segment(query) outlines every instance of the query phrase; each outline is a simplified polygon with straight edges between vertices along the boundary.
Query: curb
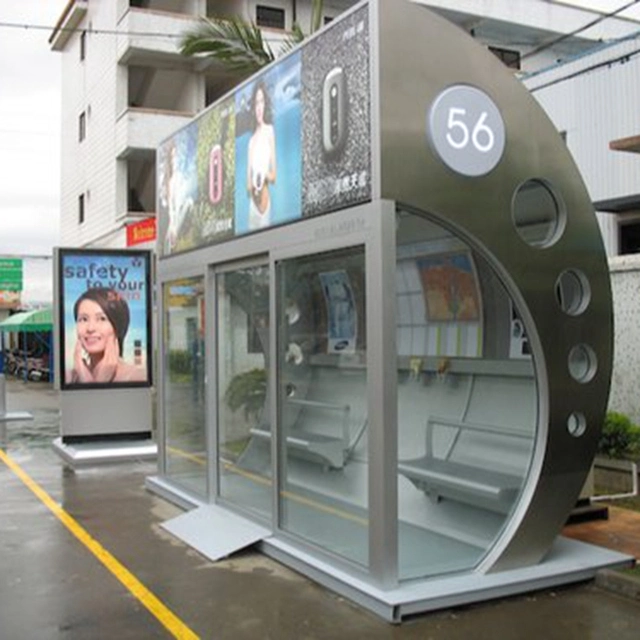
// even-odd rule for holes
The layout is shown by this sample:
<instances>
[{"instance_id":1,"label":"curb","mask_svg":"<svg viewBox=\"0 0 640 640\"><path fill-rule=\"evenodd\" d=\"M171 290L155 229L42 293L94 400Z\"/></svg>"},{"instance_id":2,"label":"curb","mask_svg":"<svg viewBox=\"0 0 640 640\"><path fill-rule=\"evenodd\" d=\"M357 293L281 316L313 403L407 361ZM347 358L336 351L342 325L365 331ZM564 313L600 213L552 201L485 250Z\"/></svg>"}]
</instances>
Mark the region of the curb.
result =
<instances>
[{"instance_id":1,"label":"curb","mask_svg":"<svg viewBox=\"0 0 640 640\"><path fill-rule=\"evenodd\" d=\"M640 601L640 578L635 576L628 575L618 570L602 569L596 573L595 579L595 583L597 587L601 588L636 601Z\"/></svg>"}]
</instances>

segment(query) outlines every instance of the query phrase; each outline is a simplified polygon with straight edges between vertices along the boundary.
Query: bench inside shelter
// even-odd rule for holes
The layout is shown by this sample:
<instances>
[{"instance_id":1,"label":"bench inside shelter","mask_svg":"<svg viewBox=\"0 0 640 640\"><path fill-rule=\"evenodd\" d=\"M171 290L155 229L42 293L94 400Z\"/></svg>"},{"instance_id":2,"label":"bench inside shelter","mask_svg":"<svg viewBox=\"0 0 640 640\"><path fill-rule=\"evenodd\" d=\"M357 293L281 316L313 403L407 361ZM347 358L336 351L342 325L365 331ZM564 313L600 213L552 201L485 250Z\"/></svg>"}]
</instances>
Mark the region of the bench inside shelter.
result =
<instances>
[{"instance_id":1,"label":"bench inside shelter","mask_svg":"<svg viewBox=\"0 0 640 640\"><path fill-rule=\"evenodd\" d=\"M429 416L426 427L426 450L423 456L399 461L398 472L435 501L446 498L504 514L510 510L523 484L533 443L533 434L516 429L433 416ZM520 473L513 471L519 467Z\"/></svg>"}]
</instances>

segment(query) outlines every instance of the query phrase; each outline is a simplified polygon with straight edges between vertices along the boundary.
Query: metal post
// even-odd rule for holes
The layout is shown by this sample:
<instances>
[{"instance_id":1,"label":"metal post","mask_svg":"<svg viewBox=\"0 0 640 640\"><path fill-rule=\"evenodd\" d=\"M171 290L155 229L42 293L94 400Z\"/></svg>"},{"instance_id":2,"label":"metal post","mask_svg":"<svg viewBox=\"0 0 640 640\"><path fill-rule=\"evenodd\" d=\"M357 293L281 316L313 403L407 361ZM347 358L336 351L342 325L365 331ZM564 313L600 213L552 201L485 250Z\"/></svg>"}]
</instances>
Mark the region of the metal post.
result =
<instances>
[{"instance_id":1,"label":"metal post","mask_svg":"<svg viewBox=\"0 0 640 640\"><path fill-rule=\"evenodd\" d=\"M4 374L0 374L0 417L6 413L6 389L5 378Z\"/></svg>"}]
</instances>

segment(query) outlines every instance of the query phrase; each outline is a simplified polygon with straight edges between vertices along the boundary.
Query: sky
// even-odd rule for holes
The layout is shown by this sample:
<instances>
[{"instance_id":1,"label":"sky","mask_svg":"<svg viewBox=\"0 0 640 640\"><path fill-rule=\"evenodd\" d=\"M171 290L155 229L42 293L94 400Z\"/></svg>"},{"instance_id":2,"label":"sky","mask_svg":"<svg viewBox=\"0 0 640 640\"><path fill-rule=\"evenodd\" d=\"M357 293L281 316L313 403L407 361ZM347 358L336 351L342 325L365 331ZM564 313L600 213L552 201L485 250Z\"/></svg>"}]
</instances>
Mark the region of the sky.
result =
<instances>
[{"instance_id":1,"label":"sky","mask_svg":"<svg viewBox=\"0 0 640 640\"><path fill-rule=\"evenodd\" d=\"M50 30L0 27L0 255L50 255L53 247L59 243L60 145L60 76L61 62L59 54L51 51L48 42ZM0 0L0 26L4 23L54 26L68 0Z\"/></svg>"},{"instance_id":2,"label":"sky","mask_svg":"<svg viewBox=\"0 0 640 640\"><path fill-rule=\"evenodd\" d=\"M52 247L59 245L61 100L60 91L60 55L50 50L48 40L53 26L67 4L67 0L0 0L0 255L51 255ZM625 4L630 0L563 0L567 4L576 4L609 12ZM640 1L636 6L622 14L640 18ZM17 28L6 26L6 24L33 25L34 28Z\"/></svg>"}]
</instances>

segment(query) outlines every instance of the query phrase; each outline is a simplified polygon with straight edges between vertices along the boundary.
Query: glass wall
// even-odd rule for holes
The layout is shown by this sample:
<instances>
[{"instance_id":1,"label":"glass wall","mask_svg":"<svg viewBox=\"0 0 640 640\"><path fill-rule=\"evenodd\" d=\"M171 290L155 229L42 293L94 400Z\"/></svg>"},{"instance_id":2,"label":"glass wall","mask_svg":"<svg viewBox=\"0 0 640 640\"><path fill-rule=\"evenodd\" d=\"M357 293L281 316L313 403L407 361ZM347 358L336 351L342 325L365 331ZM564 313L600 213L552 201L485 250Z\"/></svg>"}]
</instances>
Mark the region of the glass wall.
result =
<instances>
[{"instance_id":1,"label":"glass wall","mask_svg":"<svg viewBox=\"0 0 640 640\"><path fill-rule=\"evenodd\" d=\"M268 404L269 338L269 270L267 265L257 265L220 273L216 276L217 290L218 452L218 490L221 497L259 515L270 517L272 501L271 464L271 429Z\"/></svg>"},{"instance_id":2,"label":"glass wall","mask_svg":"<svg viewBox=\"0 0 640 640\"><path fill-rule=\"evenodd\" d=\"M396 278L398 371L398 443L399 571L401 580L474 568L493 544L518 501L531 462L536 431L538 398L527 332L516 304L484 258L452 233L421 216L403 212L398 213Z\"/></svg>"},{"instance_id":3,"label":"glass wall","mask_svg":"<svg viewBox=\"0 0 640 640\"><path fill-rule=\"evenodd\" d=\"M278 340L278 384L280 487L280 527L308 542L362 565L368 565L367 418L365 255L363 246L351 249L290 259L277 263Z\"/></svg>"},{"instance_id":4,"label":"glass wall","mask_svg":"<svg viewBox=\"0 0 640 640\"><path fill-rule=\"evenodd\" d=\"M165 346L164 407L166 441L165 454L166 475L185 489L203 498L207 496L207 472L204 375L205 358L204 353L205 322L204 311L204 279L200 277L177 280L163 286Z\"/></svg>"}]
</instances>

